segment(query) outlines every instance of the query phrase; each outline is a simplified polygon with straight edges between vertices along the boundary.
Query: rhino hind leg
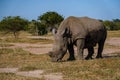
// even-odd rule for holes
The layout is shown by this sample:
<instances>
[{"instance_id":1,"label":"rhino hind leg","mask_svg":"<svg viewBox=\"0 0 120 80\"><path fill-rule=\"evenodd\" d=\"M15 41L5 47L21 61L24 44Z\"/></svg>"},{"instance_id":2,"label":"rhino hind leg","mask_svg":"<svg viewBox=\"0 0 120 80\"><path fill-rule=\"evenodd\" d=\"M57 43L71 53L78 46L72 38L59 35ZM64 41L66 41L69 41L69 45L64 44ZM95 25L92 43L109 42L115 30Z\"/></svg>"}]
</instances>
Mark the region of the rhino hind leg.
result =
<instances>
[{"instance_id":1,"label":"rhino hind leg","mask_svg":"<svg viewBox=\"0 0 120 80\"><path fill-rule=\"evenodd\" d=\"M75 60L74 51L73 45L71 44L72 45L68 45L69 57L67 60L70 61Z\"/></svg>"},{"instance_id":2,"label":"rhino hind leg","mask_svg":"<svg viewBox=\"0 0 120 80\"><path fill-rule=\"evenodd\" d=\"M88 54L86 58L85 57L86 60L91 59L93 59L92 56L94 53L94 47L89 47L88 50Z\"/></svg>"},{"instance_id":3,"label":"rhino hind leg","mask_svg":"<svg viewBox=\"0 0 120 80\"><path fill-rule=\"evenodd\" d=\"M99 42L98 45L98 52L96 58L102 58L102 53L104 45L105 40L103 40Z\"/></svg>"}]
</instances>

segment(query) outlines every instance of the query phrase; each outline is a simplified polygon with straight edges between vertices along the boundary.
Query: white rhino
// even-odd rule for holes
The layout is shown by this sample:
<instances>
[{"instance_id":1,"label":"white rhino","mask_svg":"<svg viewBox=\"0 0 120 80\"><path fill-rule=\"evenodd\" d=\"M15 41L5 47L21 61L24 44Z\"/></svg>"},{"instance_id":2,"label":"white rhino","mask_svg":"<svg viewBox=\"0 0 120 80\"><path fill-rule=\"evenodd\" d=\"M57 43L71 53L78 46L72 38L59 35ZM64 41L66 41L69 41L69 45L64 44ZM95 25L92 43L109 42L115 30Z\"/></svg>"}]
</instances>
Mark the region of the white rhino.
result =
<instances>
[{"instance_id":1,"label":"white rhino","mask_svg":"<svg viewBox=\"0 0 120 80\"><path fill-rule=\"evenodd\" d=\"M107 31L105 27L102 22L101 22L98 20L86 17L76 17L70 16L72 17L69 17L62 22L59 27L55 35L54 34L55 38L55 41L53 49L53 51L49 52L49 55L52 59L52 61L60 61L63 57L67 51L68 49L69 53L69 57L68 60L75 60L74 54L74 50L73 45L76 45L77 47L78 60L79 59L83 59L83 51L86 47L88 50L88 54L86 58L84 59L91 59L94 52L94 47L98 42L98 52L96 58L102 58L102 53L107 34Z\"/></svg>"}]
</instances>

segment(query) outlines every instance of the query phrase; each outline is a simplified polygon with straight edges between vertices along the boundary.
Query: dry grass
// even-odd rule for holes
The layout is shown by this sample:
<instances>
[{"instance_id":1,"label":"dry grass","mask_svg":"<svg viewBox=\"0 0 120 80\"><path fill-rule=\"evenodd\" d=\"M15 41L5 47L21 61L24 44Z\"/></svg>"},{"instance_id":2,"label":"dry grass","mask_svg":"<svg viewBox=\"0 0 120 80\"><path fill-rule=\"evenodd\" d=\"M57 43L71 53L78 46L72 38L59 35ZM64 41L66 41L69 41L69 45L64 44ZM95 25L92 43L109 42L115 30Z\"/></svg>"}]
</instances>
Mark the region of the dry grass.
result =
<instances>
[{"instance_id":1,"label":"dry grass","mask_svg":"<svg viewBox=\"0 0 120 80\"><path fill-rule=\"evenodd\" d=\"M116 31L108 31L108 37L107 35L108 38L115 37L120 37L120 30Z\"/></svg>"},{"instance_id":2,"label":"dry grass","mask_svg":"<svg viewBox=\"0 0 120 80\"><path fill-rule=\"evenodd\" d=\"M54 42L53 41L53 40L48 39L44 39L40 38L41 39L36 39L24 38L14 39L16 38L3 38L5 39L0 39L1 42L8 43L41 43L46 44Z\"/></svg>"},{"instance_id":3,"label":"dry grass","mask_svg":"<svg viewBox=\"0 0 120 80\"><path fill-rule=\"evenodd\" d=\"M27 38L31 36L32 36L32 35L26 32L22 31L19 33L19 38L16 39L13 35L12 33L4 35L6 34L3 35L2 31L1 33L0 31L0 42L7 43L43 43L44 44L49 43L53 43L53 40L44 38ZM47 37L49 36L45 35L43 36Z\"/></svg>"},{"instance_id":4,"label":"dry grass","mask_svg":"<svg viewBox=\"0 0 120 80\"><path fill-rule=\"evenodd\" d=\"M0 47L3 47L1 48L6 47L15 46L13 44L5 43L0 43Z\"/></svg>"},{"instance_id":5,"label":"dry grass","mask_svg":"<svg viewBox=\"0 0 120 80\"><path fill-rule=\"evenodd\" d=\"M120 61L119 57L108 58L100 59L95 59L86 61L86 60L78 60L70 62L61 62L57 63L51 62L49 57L46 55L33 55L28 52L24 51L21 49L14 49L16 50L10 49L6 49L4 53L0 54L0 67L19 67L19 70L26 71L32 70L41 69L46 71L46 73L52 73L59 72L63 74L63 76L64 80L119 80L120 78ZM12 77L16 77L18 76L12 75ZM3 74L0 74L0 76L3 76ZM11 75L12 74L8 74L7 76ZM119 56L119 53L118 54Z\"/></svg>"},{"instance_id":6,"label":"dry grass","mask_svg":"<svg viewBox=\"0 0 120 80\"><path fill-rule=\"evenodd\" d=\"M0 68L13 67L18 67L20 71L26 71L40 69L44 70L46 72L43 74L52 73L62 73L63 75L63 80L120 80L120 52L116 53L112 53L116 55L114 55L106 58L101 59L85 60L77 60L69 62L51 62L49 56L45 54L39 55L34 55L28 52L23 50L20 48L13 49L1 48L0 51ZM0 80L44 80L44 77L43 79L39 79L26 77L18 76L12 73L0 73ZM111 37L120 37L120 31L109 31L108 35L109 39ZM25 40L21 41L17 41L15 42L33 43L38 41L39 43L39 40L31 40L33 41L28 40ZM111 46L107 44L105 47L106 48L116 48L113 46ZM10 39L9 41L5 41L8 42L14 42L15 40ZM66 55L65 60L66 58L69 55ZM45 44L47 41L48 40L45 40ZM8 46L10 45L5 44Z\"/></svg>"},{"instance_id":7,"label":"dry grass","mask_svg":"<svg viewBox=\"0 0 120 80\"><path fill-rule=\"evenodd\" d=\"M45 80L43 79L33 78L20 76L16 75L13 73L0 73L0 80Z\"/></svg>"}]
</instances>

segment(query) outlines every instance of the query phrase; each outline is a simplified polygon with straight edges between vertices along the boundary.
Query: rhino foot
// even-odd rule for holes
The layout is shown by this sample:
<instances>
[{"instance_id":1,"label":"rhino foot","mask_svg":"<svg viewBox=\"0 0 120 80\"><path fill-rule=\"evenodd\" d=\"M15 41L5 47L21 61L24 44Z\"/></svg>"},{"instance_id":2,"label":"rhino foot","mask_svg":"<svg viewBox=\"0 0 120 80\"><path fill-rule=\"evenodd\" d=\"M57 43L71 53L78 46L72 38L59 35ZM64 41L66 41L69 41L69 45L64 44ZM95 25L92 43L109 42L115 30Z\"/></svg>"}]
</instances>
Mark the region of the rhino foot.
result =
<instances>
[{"instance_id":1,"label":"rhino foot","mask_svg":"<svg viewBox=\"0 0 120 80\"><path fill-rule=\"evenodd\" d=\"M71 61L75 60L75 58L68 58L67 61Z\"/></svg>"},{"instance_id":2,"label":"rhino foot","mask_svg":"<svg viewBox=\"0 0 120 80\"><path fill-rule=\"evenodd\" d=\"M86 57L85 60L94 59L91 57Z\"/></svg>"},{"instance_id":3,"label":"rhino foot","mask_svg":"<svg viewBox=\"0 0 120 80\"><path fill-rule=\"evenodd\" d=\"M97 56L95 57L99 59L100 58L104 58L101 56Z\"/></svg>"}]
</instances>

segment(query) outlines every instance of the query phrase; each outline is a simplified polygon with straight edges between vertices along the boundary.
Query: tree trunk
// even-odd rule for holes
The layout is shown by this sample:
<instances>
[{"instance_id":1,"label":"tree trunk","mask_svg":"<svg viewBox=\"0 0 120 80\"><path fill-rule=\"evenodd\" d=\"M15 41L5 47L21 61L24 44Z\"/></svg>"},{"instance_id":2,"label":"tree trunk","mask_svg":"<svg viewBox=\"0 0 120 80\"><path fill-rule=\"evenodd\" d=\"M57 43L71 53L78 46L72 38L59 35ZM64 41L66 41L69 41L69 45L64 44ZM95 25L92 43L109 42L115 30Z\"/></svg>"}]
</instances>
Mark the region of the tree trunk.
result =
<instances>
[{"instance_id":1,"label":"tree trunk","mask_svg":"<svg viewBox=\"0 0 120 80\"><path fill-rule=\"evenodd\" d=\"M14 37L17 39L18 37L17 32L13 32Z\"/></svg>"}]
</instances>

